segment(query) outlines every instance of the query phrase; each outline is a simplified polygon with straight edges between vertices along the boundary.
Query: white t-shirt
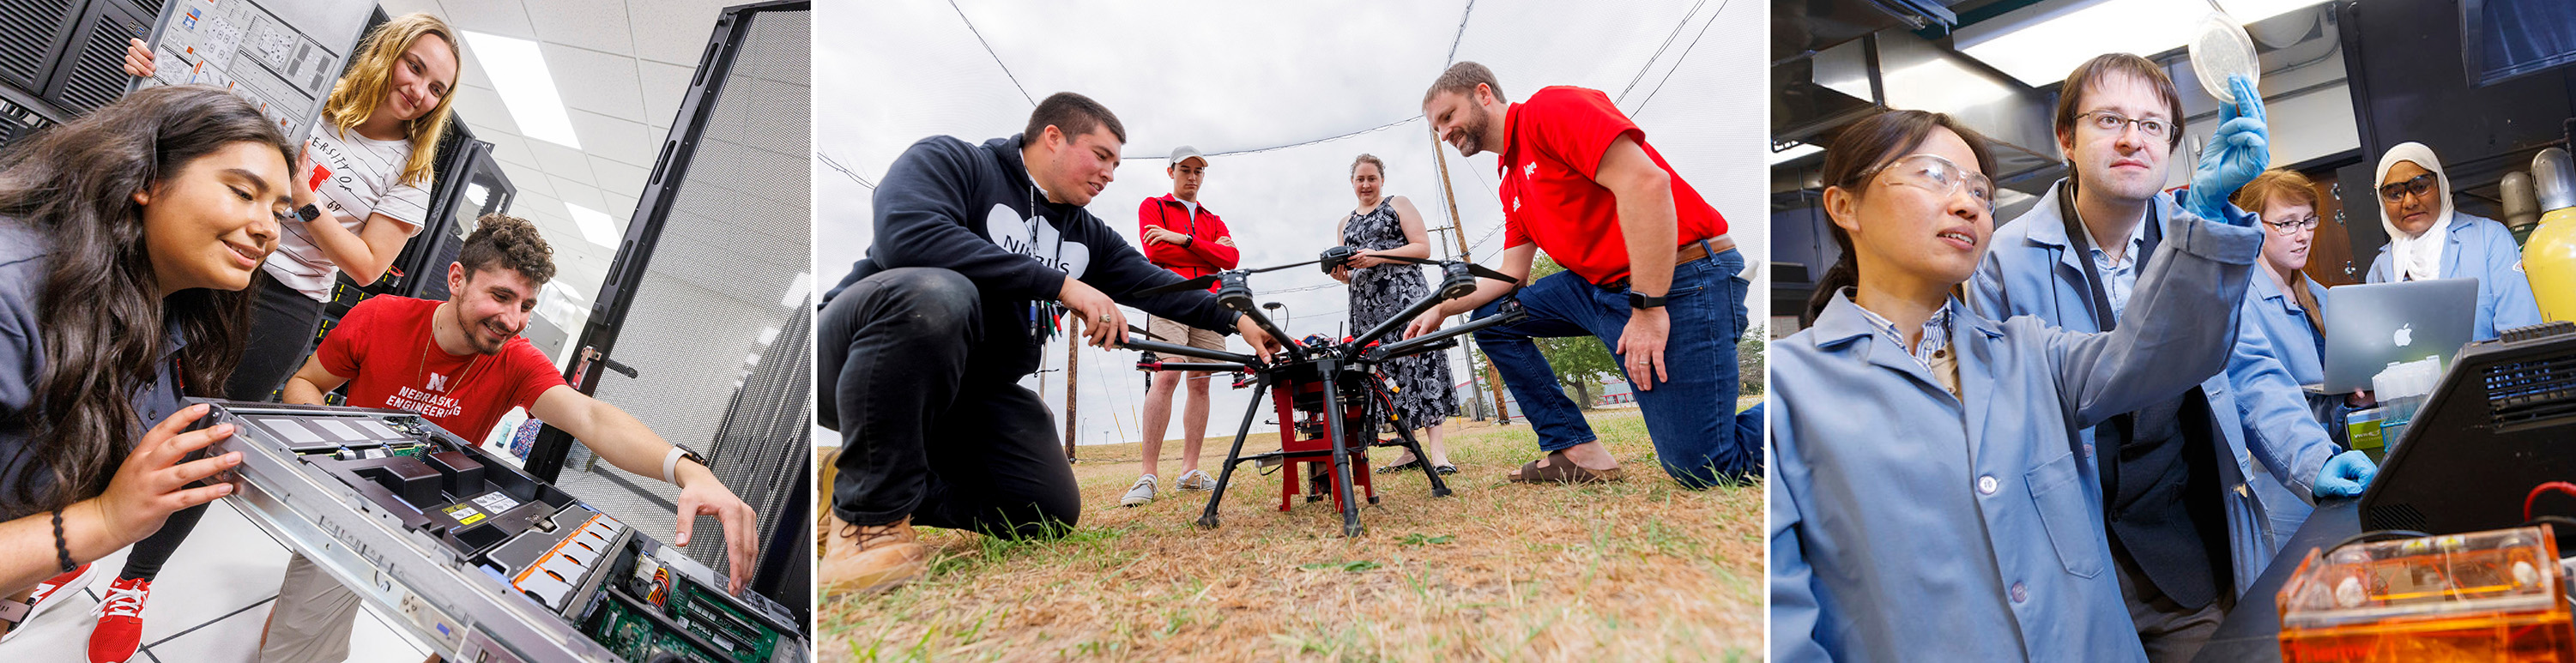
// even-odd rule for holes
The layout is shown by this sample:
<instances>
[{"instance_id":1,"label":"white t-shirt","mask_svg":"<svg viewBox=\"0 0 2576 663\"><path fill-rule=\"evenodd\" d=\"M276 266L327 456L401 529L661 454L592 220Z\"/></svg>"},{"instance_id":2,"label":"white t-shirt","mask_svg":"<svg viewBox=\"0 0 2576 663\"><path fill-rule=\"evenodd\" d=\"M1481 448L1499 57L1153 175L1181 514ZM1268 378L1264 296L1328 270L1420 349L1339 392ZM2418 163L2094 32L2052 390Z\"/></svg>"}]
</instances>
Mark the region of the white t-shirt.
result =
<instances>
[{"instance_id":1,"label":"white t-shirt","mask_svg":"<svg viewBox=\"0 0 2576 663\"><path fill-rule=\"evenodd\" d=\"M313 170L296 175L313 183L317 206L351 232L356 234L372 215L383 214L397 221L408 238L421 232L429 196L425 181L417 185L397 183L412 151L407 140L377 141L350 131L343 134L327 123L317 123L307 142ZM264 269L276 279L318 301L328 301L339 268L318 248L303 221L284 223L278 249L264 262Z\"/></svg>"}]
</instances>

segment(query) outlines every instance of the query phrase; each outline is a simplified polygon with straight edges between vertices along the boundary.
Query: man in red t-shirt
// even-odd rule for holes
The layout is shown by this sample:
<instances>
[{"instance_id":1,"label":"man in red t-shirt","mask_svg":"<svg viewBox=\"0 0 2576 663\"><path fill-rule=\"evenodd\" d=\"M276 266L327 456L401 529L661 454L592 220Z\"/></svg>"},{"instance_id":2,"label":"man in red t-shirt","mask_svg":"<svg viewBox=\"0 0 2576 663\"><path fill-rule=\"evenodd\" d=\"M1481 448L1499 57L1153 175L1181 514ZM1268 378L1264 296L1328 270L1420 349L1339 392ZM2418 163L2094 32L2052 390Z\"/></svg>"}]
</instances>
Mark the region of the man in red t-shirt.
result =
<instances>
[{"instance_id":1,"label":"man in red t-shirt","mask_svg":"<svg viewBox=\"0 0 2576 663\"><path fill-rule=\"evenodd\" d=\"M1173 151L1166 171L1172 182L1171 194L1143 199L1138 214L1144 252L1150 263L1189 279L1237 267L1240 254L1222 219L1197 201L1208 160L1194 147L1182 146ZM1185 444L1177 486L1181 490L1212 491L1216 481L1198 467L1209 414L1209 373L1157 370L1152 376L1142 412L1143 440L1142 474L1121 499L1124 506L1136 506L1155 500L1159 454L1168 426L1174 391L1186 374L1189 398L1184 410ZM1226 350L1224 336L1214 331L1192 328L1171 319L1150 316L1147 331L1160 341L1213 350ZM1142 365L1150 368L1160 361L1148 352Z\"/></svg>"},{"instance_id":2,"label":"man in red t-shirt","mask_svg":"<svg viewBox=\"0 0 2576 663\"><path fill-rule=\"evenodd\" d=\"M1472 62L1459 62L1442 75L1426 94L1422 108L1440 136L1468 157L1487 150L1498 152L1507 247L1499 270L1525 281L1537 251L1544 250L1566 270L1519 289L1516 296L1529 318L1474 334L1535 428L1546 456L1522 466L1512 480L1578 482L1621 479L1623 472L1561 389L1533 338L1593 336L1609 347L1632 383L1662 468L1686 487L1697 488L1762 473L1760 407L1732 417L1739 385L1735 345L1746 326L1744 261L1727 235L1727 222L1646 143L1644 133L1597 89L1546 87L1519 104L1507 103L1491 70ZM1437 330L1444 318L1473 310L1477 319L1494 315L1517 284L1483 280L1474 294L1444 304L1412 321L1407 338Z\"/></svg>"},{"instance_id":3,"label":"man in red t-shirt","mask_svg":"<svg viewBox=\"0 0 2576 663\"><path fill-rule=\"evenodd\" d=\"M541 286L554 275L550 248L529 221L497 214L481 217L448 271L449 299L443 302L394 296L371 297L351 309L283 389L284 403L322 404L322 394L347 383L349 406L408 410L466 439L478 439L514 406L573 435L601 459L637 475L662 478L680 487L676 545L689 545L694 515L713 515L721 522L731 571L730 590L738 593L749 579L757 551L756 515L692 454L664 441L632 416L567 386L550 360L518 334L529 321ZM262 660L339 660L344 657L358 598L299 556L291 560L263 637Z\"/></svg>"}]
</instances>

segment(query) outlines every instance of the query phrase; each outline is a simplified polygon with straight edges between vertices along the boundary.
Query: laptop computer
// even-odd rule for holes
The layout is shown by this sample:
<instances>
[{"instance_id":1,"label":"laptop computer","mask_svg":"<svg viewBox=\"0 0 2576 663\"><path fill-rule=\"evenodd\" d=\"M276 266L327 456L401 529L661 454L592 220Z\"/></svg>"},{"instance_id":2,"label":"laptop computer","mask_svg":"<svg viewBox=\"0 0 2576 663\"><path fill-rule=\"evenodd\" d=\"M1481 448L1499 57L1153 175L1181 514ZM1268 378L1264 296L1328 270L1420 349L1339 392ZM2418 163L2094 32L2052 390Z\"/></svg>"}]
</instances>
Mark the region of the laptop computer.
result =
<instances>
[{"instance_id":1,"label":"laptop computer","mask_svg":"<svg viewBox=\"0 0 2576 663\"><path fill-rule=\"evenodd\" d=\"M2478 282L2473 277L2387 283L2346 285L2331 288L2325 306L2324 393L2348 393L2371 388L2372 378L2392 364L2440 356L2446 363L2471 337L2478 298Z\"/></svg>"}]
</instances>

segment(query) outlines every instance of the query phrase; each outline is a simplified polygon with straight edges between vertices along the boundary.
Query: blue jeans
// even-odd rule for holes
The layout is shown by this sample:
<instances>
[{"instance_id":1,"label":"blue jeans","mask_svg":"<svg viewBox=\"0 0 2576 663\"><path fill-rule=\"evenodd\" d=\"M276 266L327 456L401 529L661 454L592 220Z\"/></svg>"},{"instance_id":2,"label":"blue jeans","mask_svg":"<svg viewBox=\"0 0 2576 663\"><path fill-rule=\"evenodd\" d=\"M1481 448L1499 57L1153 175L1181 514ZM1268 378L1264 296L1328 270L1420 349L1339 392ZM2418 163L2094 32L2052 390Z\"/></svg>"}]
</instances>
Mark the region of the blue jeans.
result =
<instances>
[{"instance_id":1,"label":"blue jeans","mask_svg":"<svg viewBox=\"0 0 2576 663\"><path fill-rule=\"evenodd\" d=\"M1732 249L1675 267L1666 306L1671 322L1664 353L1669 380L1634 392L1663 469L1686 487L1704 488L1722 481L1759 476L1763 470L1761 407L1734 415L1739 386L1736 344L1748 324L1744 302L1750 282L1736 275L1744 269L1744 258ZM1567 398L1533 338L1594 336L1625 363L1616 346L1631 314L1626 291L1603 290L1568 271L1540 279L1516 294L1529 318L1479 331L1474 335L1536 431L1542 451L1555 452L1597 439L1576 404ZM1501 299L1475 310L1474 319L1495 315Z\"/></svg>"}]
</instances>

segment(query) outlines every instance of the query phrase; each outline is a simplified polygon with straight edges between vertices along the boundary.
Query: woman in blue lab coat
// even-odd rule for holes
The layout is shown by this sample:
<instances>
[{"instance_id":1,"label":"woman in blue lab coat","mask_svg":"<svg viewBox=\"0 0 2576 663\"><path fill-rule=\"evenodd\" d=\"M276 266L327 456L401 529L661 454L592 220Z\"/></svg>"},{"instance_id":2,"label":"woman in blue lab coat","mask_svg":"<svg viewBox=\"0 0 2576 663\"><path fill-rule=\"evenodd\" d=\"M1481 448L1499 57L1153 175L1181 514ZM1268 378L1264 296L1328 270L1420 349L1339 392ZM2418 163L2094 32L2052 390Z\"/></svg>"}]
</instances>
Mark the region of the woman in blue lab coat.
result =
<instances>
[{"instance_id":1,"label":"woman in blue lab coat","mask_svg":"<svg viewBox=\"0 0 2576 663\"><path fill-rule=\"evenodd\" d=\"M2383 225L2390 239L2374 261L2365 281L2370 283L2468 277L2478 278L2480 295L2471 340L2497 339L2500 330L2541 323L2536 299L2522 268L2520 252L2508 229L2496 221L2455 210L2448 196L2453 190L2436 155L2422 143L2410 142L2391 147L2377 166L2377 193Z\"/></svg>"},{"instance_id":2,"label":"woman in blue lab coat","mask_svg":"<svg viewBox=\"0 0 2576 663\"><path fill-rule=\"evenodd\" d=\"M2202 220L2263 168L2266 147L2259 98L2241 84L2236 107L2247 111L2223 124L2194 176L2194 194L2144 274L2129 306L2136 321L2109 334L2067 333L2027 316L1999 322L1976 316L1956 295L1976 268L1992 231L1990 156L1981 137L1941 114L1896 110L1847 127L1826 154L1824 206L1845 256L1819 287L1814 326L1777 343L1772 382L1776 404L1770 481L1772 660L2136 661L2145 658L2109 564L2097 460L2077 430L2191 386L2226 366L2235 334L2236 312L2263 240L2259 229Z\"/></svg>"},{"instance_id":3,"label":"woman in blue lab coat","mask_svg":"<svg viewBox=\"0 0 2576 663\"><path fill-rule=\"evenodd\" d=\"M2235 192L2232 200L2238 208L2258 215L2268 235L2248 296L2248 318L2242 322L2247 332L2263 336L2275 358L2293 381L2305 386L2323 383L2323 306L2328 290L2299 271L2306 265L2319 224L2317 192L2312 181L2294 170L2273 168ZM2253 489L2264 493L2261 500L2273 532L2283 541L2303 524L2313 507L2286 491L2278 482L2256 481ZM2350 395L2305 393L2310 415L2337 445L2345 445L2343 425Z\"/></svg>"}]
</instances>

